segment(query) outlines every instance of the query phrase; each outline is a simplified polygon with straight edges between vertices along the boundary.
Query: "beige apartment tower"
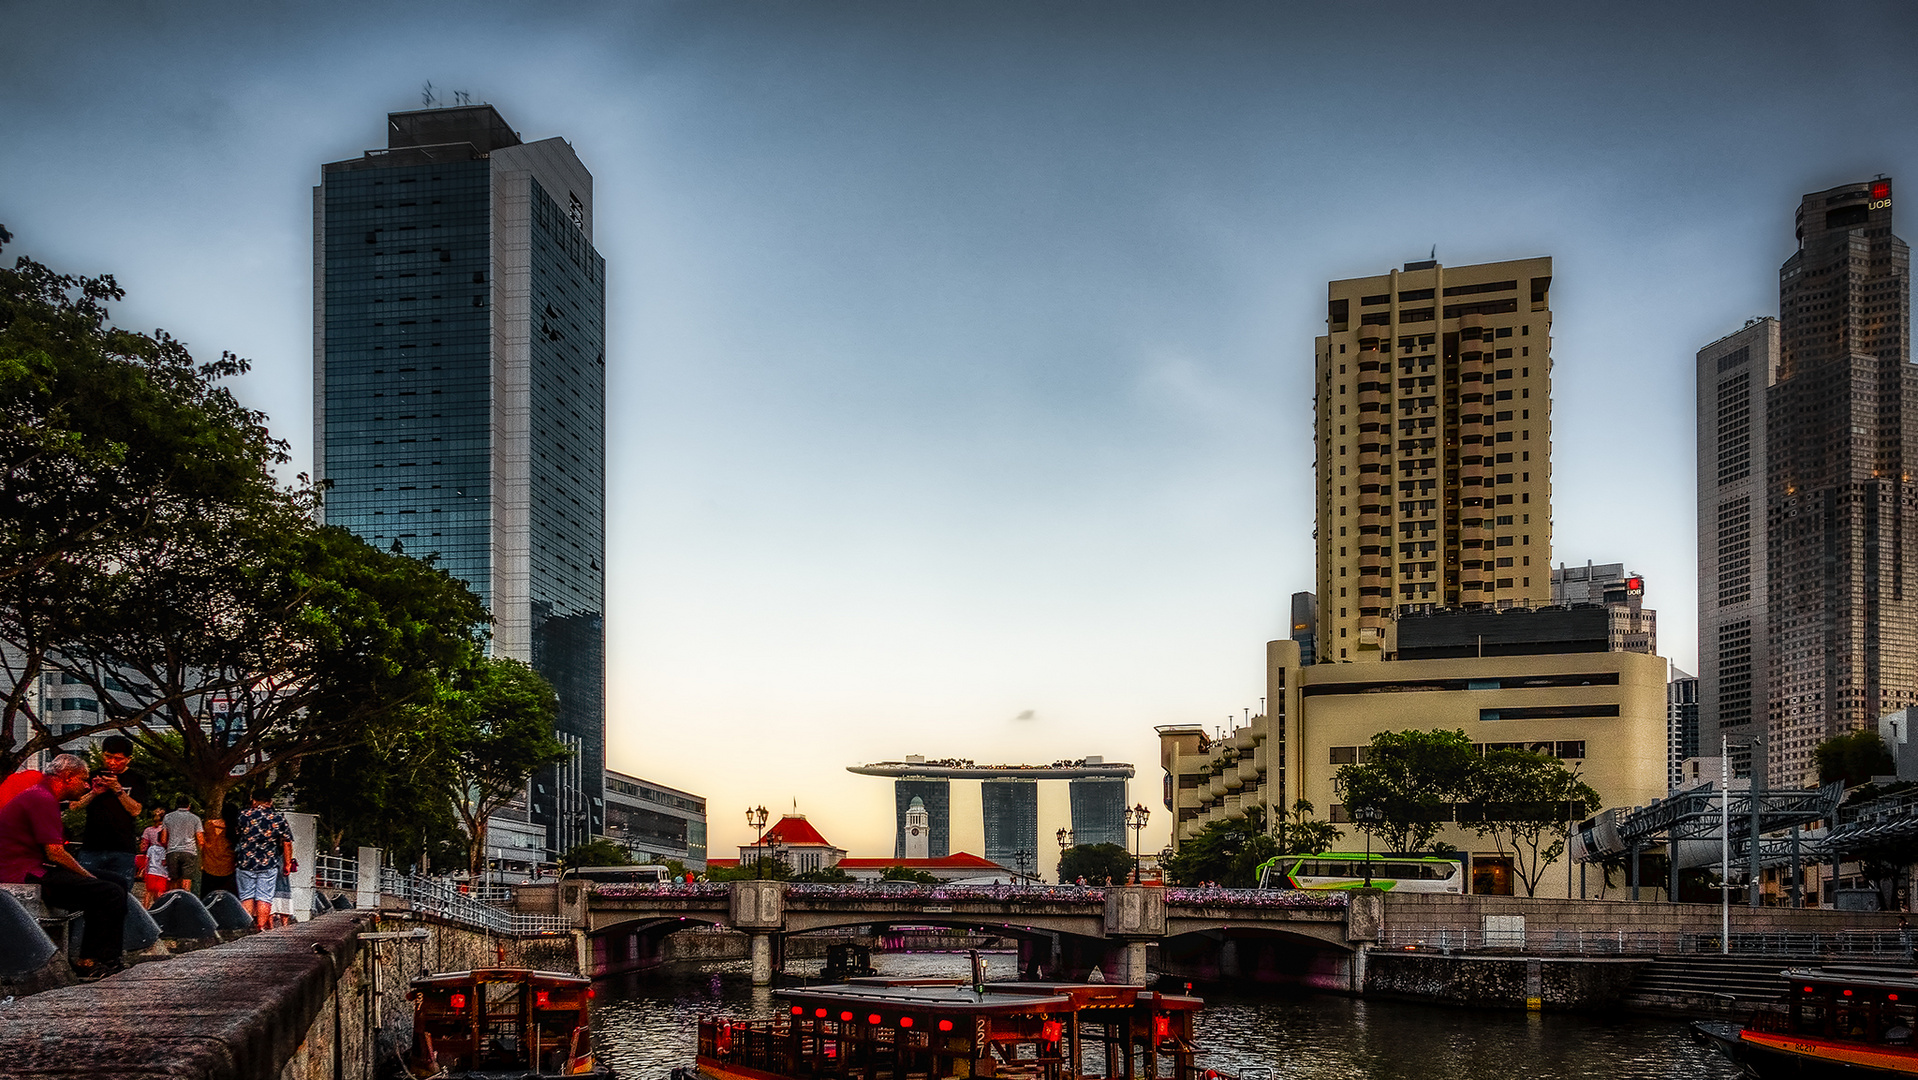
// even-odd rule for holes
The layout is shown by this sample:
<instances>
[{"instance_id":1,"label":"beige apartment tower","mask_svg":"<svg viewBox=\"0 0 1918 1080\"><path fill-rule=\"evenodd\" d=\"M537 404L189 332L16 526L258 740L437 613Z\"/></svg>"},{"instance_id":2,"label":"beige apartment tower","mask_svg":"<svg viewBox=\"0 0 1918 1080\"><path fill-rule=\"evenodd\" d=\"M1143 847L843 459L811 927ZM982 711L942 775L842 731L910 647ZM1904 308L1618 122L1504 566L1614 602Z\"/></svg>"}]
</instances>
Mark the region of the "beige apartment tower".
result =
<instances>
[{"instance_id":1,"label":"beige apartment tower","mask_svg":"<svg viewBox=\"0 0 1918 1080\"><path fill-rule=\"evenodd\" d=\"M1395 617L1440 608L1520 607L1550 602L1551 540L1550 410L1552 261L1540 258L1457 267L1422 260L1384 275L1329 283L1327 334L1317 339L1315 373L1317 492L1317 661L1327 663L1389 659L1395 651Z\"/></svg>"}]
</instances>

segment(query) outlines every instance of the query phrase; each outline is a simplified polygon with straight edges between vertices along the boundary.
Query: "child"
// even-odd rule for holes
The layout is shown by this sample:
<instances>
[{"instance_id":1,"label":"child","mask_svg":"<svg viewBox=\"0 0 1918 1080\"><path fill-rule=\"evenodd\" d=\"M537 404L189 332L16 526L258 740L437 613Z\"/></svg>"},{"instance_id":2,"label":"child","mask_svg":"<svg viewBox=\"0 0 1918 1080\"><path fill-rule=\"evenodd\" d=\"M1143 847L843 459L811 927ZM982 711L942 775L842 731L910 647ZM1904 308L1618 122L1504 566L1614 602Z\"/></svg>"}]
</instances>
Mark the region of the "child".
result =
<instances>
[{"instance_id":1,"label":"child","mask_svg":"<svg viewBox=\"0 0 1918 1080\"><path fill-rule=\"evenodd\" d=\"M145 861L142 871L144 890L143 906L150 907L168 887L166 864L167 833L163 824L164 810L156 806L152 813L153 823L142 833L141 846Z\"/></svg>"}]
</instances>

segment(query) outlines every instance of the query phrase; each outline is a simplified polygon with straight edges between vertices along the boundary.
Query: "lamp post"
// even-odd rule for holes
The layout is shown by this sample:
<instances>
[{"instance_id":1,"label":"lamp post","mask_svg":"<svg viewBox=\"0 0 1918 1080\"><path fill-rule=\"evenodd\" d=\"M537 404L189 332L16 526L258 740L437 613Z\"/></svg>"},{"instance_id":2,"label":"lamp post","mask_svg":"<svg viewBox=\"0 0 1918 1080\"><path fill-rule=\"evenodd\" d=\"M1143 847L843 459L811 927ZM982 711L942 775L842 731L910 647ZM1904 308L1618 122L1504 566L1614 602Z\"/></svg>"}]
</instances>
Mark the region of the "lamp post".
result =
<instances>
[{"instance_id":1,"label":"lamp post","mask_svg":"<svg viewBox=\"0 0 1918 1080\"><path fill-rule=\"evenodd\" d=\"M1140 835L1146 826L1151 811L1141 802L1124 812L1124 824L1134 832L1133 857L1133 877L1132 884L1136 886L1140 883L1140 857L1139 853Z\"/></svg>"},{"instance_id":2,"label":"lamp post","mask_svg":"<svg viewBox=\"0 0 1918 1080\"><path fill-rule=\"evenodd\" d=\"M1015 864L1016 875L1015 884L1028 876L1028 868L1034 864L1036 860L1034 851L1022 849L1013 853L1013 857Z\"/></svg>"},{"instance_id":3,"label":"lamp post","mask_svg":"<svg viewBox=\"0 0 1918 1080\"><path fill-rule=\"evenodd\" d=\"M1359 823L1366 835L1366 853L1364 887L1372 888L1372 876L1371 849L1373 828L1382 818L1382 812L1376 807L1366 807L1354 811L1352 816L1355 822Z\"/></svg>"},{"instance_id":4,"label":"lamp post","mask_svg":"<svg viewBox=\"0 0 1918 1080\"><path fill-rule=\"evenodd\" d=\"M769 813L764 805L746 809L746 822L756 830L757 836L755 844L755 879L763 875L763 836Z\"/></svg>"}]
</instances>

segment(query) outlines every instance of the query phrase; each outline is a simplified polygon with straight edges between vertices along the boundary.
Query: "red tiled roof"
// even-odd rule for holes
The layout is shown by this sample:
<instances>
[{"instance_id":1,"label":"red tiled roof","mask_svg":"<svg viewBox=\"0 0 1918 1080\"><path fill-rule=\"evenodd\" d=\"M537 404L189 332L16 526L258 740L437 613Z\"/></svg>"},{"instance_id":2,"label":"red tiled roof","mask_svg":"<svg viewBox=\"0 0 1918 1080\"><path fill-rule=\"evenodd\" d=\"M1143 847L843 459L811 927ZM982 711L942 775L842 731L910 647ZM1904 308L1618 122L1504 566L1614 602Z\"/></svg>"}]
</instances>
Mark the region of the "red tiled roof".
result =
<instances>
[{"instance_id":1,"label":"red tiled roof","mask_svg":"<svg viewBox=\"0 0 1918 1080\"><path fill-rule=\"evenodd\" d=\"M801 815L786 815L766 832L761 840L754 845L742 845L749 848L763 842L763 844L808 845L833 846Z\"/></svg>"}]
</instances>

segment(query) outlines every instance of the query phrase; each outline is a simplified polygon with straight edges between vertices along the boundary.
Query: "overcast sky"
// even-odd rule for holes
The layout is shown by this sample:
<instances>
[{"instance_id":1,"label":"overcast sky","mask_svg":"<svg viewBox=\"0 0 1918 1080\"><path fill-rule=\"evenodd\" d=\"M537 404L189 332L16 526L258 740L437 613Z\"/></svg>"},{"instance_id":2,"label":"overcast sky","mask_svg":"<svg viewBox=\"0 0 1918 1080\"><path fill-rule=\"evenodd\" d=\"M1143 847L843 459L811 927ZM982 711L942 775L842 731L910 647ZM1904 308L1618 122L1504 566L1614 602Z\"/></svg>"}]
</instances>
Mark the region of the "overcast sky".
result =
<instances>
[{"instance_id":1,"label":"overcast sky","mask_svg":"<svg viewBox=\"0 0 1918 1080\"><path fill-rule=\"evenodd\" d=\"M915 753L1035 762L1094 753L1139 765L1132 795L1156 810L1145 846L1166 843L1154 724L1221 723L1260 703L1264 641L1284 635L1289 593L1312 587L1309 369L1328 279L1381 273L1435 249L1447 265L1551 254L1554 276L1556 561L1621 561L1646 575L1662 652L1689 669L1695 655L1692 354L1775 304L1799 195L1845 181L1912 174L1918 81L1912 5L1602 4L1546 19L1560 5L1002 4L47 4L0 0L0 216L24 253L71 272L113 272L129 293L115 320L255 361L240 390L311 463L311 202L319 164L384 144L384 112L419 107L422 83L494 103L525 138L566 137L596 178L596 244L608 263L608 765L709 797L715 855L742 841L746 805L799 810L854 855L890 854L891 785L843 766ZM955 785L955 843L978 852L977 789ZM1066 821L1063 784L1042 794L1043 836Z\"/></svg>"}]
</instances>

